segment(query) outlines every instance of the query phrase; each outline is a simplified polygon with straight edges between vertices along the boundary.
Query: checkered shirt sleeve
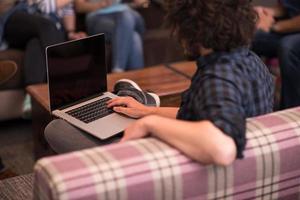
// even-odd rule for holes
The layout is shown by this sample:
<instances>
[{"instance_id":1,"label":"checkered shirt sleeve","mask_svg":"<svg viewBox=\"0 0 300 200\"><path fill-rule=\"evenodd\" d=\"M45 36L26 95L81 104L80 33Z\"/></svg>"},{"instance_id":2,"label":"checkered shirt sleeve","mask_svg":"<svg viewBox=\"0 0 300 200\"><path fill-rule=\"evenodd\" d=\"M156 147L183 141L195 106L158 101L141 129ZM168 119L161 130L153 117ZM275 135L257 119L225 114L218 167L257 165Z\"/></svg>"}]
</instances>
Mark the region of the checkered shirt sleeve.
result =
<instances>
[{"instance_id":1,"label":"checkered shirt sleeve","mask_svg":"<svg viewBox=\"0 0 300 200\"><path fill-rule=\"evenodd\" d=\"M241 51L243 53L236 53L212 58L205 64L199 67L192 81L191 86L183 95L182 100L182 104L177 117L180 119L192 121L208 120L233 139L237 148L237 157L242 159L246 141L245 133L246 127L246 118L264 114L272 111L272 101L273 97L272 84L272 77L260 60L254 54Z\"/></svg>"}]
</instances>

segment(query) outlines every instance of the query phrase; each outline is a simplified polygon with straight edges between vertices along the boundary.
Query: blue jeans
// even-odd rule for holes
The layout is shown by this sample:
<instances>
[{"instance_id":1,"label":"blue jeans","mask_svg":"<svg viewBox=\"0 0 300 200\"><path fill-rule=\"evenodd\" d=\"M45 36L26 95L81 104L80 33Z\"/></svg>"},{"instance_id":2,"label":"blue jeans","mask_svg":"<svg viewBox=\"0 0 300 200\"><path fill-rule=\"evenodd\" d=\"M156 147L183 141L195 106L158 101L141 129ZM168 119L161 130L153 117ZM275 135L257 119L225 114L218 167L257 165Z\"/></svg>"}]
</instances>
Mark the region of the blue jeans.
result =
<instances>
[{"instance_id":1,"label":"blue jeans","mask_svg":"<svg viewBox=\"0 0 300 200\"><path fill-rule=\"evenodd\" d=\"M280 105L281 109L284 109L297 106L300 106L300 33L289 34L285 35L273 33L269 33L258 31L255 36L252 48L254 52L261 56L272 57L278 57L279 60L282 79L281 97L281 101Z\"/></svg>"},{"instance_id":2,"label":"blue jeans","mask_svg":"<svg viewBox=\"0 0 300 200\"><path fill-rule=\"evenodd\" d=\"M100 33L105 33L107 40L111 41L112 45L112 55L113 53L112 68L113 70L118 69L125 70L142 68L144 65L143 50L142 35L145 29L144 22L141 16L135 11L131 9L128 9L124 11L108 14L102 14L96 15L92 17L87 18L86 24L89 35Z\"/></svg>"}]
</instances>

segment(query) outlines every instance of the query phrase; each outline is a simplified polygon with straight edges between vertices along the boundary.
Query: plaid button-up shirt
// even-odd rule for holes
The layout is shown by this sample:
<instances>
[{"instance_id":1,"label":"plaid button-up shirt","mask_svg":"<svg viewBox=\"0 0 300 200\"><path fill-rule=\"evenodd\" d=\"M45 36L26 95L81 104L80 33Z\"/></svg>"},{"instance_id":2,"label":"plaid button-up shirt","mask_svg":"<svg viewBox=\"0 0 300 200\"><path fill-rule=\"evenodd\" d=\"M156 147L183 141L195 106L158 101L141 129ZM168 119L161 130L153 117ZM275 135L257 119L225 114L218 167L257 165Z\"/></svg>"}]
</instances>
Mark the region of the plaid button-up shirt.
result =
<instances>
[{"instance_id":1,"label":"plaid button-up shirt","mask_svg":"<svg viewBox=\"0 0 300 200\"><path fill-rule=\"evenodd\" d=\"M233 138L237 147L238 152L237 157L242 159L243 153L246 143L245 130L246 132L246 118L264 114L272 111L273 105L273 97L274 87L272 77L267 68L257 56L247 48L239 48L228 52L216 52L204 57L200 57L197 61L198 69L194 76L190 87L182 96L182 104L177 116L178 119L193 121L208 120L229 136Z\"/></svg>"}]
</instances>

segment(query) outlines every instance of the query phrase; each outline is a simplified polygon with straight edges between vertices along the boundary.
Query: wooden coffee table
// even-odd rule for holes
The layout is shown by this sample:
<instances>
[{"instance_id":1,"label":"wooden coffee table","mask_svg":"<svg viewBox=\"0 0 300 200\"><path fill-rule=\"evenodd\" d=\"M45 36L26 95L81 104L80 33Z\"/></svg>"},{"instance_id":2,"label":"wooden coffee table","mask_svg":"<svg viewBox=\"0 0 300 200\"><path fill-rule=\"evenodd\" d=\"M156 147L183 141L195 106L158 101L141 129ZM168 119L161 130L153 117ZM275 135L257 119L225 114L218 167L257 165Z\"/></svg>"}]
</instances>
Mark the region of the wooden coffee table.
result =
<instances>
[{"instance_id":1,"label":"wooden coffee table","mask_svg":"<svg viewBox=\"0 0 300 200\"><path fill-rule=\"evenodd\" d=\"M134 81L139 84L142 89L146 91L153 92L159 95L161 100L161 106L179 106L181 99L181 93L189 87L190 83L190 79L187 78L163 65L156 66L150 67L140 70L138 70L121 73L108 74L108 90L112 91L114 83L118 80L125 78L130 79ZM31 85L26 88L27 92L31 95L32 103L32 119L34 139L34 148L35 158L37 159L47 155L50 155L52 152L44 138L44 130L46 126L52 119L50 112L49 99L48 92L48 88L47 84L40 84L38 85ZM174 65L175 67L182 66L182 70L186 69L187 71L195 69L195 63L189 62L184 62L182 63L175 63Z\"/></svg>"},{"instance_id":2,"label":"wooden coffee table","mask_svg":"<svg viewBox=\"0 0 300 200\"><path fill-rule=\"evenodd\" d=\"M187 77L188 78L192 78L192 77L195 73L197 69L197 67L195 63L196 62L176 62L178 63L173 63L168 65L169 67L170 68L174 70L174 71Z\"/></svg>"}]
</instances>

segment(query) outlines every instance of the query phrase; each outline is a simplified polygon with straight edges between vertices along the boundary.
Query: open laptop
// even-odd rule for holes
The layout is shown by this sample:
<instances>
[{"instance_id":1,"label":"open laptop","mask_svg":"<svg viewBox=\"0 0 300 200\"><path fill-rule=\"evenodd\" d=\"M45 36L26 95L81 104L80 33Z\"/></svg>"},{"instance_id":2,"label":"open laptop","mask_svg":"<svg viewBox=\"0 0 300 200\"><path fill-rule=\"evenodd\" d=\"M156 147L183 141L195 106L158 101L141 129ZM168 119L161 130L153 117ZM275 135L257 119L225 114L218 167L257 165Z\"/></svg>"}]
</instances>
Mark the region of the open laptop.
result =
<instances>
[{"instance_id":1,"label":"open laptop","mask_svg":"<svg viewBox=\"0 0 300 200\"><path fill-rule=\"evenodd\" d=\"M136 120L116 113L106 107L106 101L117 96L107 91L107 76L105 56L105 40L104 33L77 40L62 43L50 46L46 48L46 59L51 113L55 116L65 120L77 127L101 139L105 139L115 135L121 132L131 123Z\"/></svg>"}]
</instances>

